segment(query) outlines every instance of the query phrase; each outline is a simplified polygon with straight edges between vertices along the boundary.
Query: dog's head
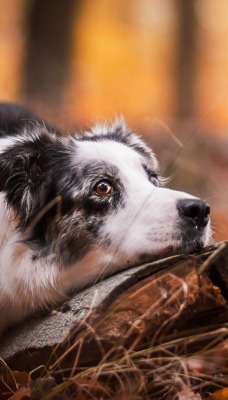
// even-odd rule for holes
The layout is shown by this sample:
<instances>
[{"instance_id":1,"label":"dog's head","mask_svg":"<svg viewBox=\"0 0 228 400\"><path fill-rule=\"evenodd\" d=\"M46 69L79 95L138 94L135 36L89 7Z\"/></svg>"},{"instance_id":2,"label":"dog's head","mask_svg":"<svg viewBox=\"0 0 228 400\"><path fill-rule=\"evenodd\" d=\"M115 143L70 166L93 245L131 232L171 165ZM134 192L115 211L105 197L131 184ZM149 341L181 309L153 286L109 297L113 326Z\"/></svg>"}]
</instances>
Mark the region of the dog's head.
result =
<instances>
[{"instance_id":1,"label":"dog's head","mask_svg":"<svg viewBox=\"0 0 228 400\"><path fill-rule=\"evenodd\" d=\"M100 250L102 259L112 267L118 265L122 267L144 260L152 256L165 255L174 252L192 251L208 243L210 237L209 206L203 201L188 194L164 188L157 171L157 161L153 153L138 136L130 132L122 121L118 121L111 126L97 125L90 131L80 135L63 136L54 134L43 127L37 127L32 133L1 139L0 148L0 191L4 194L8 207L13 210L21 238L33 251L35 259L51 256L60 267L70 267L91 252Z\"/></svg>"}]
</instances>

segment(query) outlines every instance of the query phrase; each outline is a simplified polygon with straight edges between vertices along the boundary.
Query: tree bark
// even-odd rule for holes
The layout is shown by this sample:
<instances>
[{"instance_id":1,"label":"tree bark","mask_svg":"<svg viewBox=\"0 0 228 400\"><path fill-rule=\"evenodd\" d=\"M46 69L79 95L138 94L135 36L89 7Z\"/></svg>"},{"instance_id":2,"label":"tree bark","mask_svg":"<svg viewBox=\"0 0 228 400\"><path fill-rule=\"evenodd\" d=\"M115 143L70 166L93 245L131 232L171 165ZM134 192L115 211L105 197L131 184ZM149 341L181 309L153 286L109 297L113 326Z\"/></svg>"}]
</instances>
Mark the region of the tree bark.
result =
<instances>
[{"instance_id":1,"label":"tree bark","mask_svg":"<svg viewBox=\"0 0 228 400\"><path fill-rule=\"evenodd\" d=\"M73 38L73 34L72 30L75 22L75 9L78 8L78 14L82 3L80 0L50 0L46 1L42 0L34 0L32 4L28 18L28 37L25 61L24 74L24 89L26 97L38 101L45 101L45 104L57 105L61 104L67 78Z\"/></svg>"},{"instance_id":2,"label":"tree bark","mask_svg":"<svg viewBox=\"0 0 228 400\"><path fill-rule=\"evenodd\" d=\"M197 38L196 21L195 8L196 4L195 0L188 1L176 0L176 3L179 29L177 29L176 58L176 65L174 73L176 78L176 111L177 117L181 119L186 118L191 118L195 116L196 106L195 92L196 76L196 44Z\"/></svg>"}]
</instances>

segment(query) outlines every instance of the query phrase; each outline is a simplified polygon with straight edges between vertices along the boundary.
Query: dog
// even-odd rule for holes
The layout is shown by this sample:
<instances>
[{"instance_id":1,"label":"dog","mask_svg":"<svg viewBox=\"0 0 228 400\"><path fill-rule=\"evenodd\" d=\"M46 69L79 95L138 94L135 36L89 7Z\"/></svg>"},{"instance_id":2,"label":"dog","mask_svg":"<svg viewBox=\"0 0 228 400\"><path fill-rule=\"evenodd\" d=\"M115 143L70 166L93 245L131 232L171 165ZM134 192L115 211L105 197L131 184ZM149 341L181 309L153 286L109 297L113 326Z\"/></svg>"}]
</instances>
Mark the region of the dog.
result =
<instances>
[{"instance_id":1,"label":"dog","mask_svg":"<svg viewBox=\"0 0 228 400\"><path fill-rule=\"evenodd\" d=\"M122 119L118 119L111 125L99 124L85 132L67 135L61 133L24 108L13 104L0 104L0 200L1 204L0 251L0 332L40 310L63 301L72 290L78 290L106 276L140 263L159 257L163 257L180 252L191 252L204 246L209 242L211 233L209 216L210 208L207 203L187 193L176 191L163 187L163 180L159 177L157 160L151 149L134 133L129 130Z\"/></svg>"}]
</instances>

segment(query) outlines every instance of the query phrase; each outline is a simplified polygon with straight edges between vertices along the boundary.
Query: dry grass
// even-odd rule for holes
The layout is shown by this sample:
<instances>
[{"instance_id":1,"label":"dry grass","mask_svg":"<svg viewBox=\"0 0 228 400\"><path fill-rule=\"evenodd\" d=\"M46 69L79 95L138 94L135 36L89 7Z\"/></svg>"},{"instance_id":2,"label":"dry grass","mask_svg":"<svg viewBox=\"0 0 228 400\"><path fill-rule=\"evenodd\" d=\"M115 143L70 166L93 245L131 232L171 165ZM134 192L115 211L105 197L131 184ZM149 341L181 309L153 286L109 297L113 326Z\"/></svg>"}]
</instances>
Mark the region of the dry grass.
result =
<instances>
[{"instance_id":1,"label":"dry grass","mask_svg":"<svg viewBox=\"0 0 228 400\"><path fill-rule=\"evenodd\" d=\"M209 320L208 312L208 326L194 327L178 331L175 322L184 316L183 310L186 306L186 281L177 276L179 290L174 291L174 300L182 298L175 313L163 323L153 332L143 331L141 336L134 336L134 340L126 345L127 341L117 342L107 349L101 341L99 331L102 321L110 315L111 310L94 324L90 326L88 315L83 319L75 331L71 331L66 344L63 348L55 347L47 363L29 372L16 372L12 370L2 361L0 371L0 400L63 400L67 399L86 400L102 399L107 400L199 400L203 399L214 400L228 400L228 326L224 322L224 318L219 321L219 316L216 316L216 324ZM148 286L147 280L133 294L129 291L129 296L133 297ZM90 361L83 356L91 352L91 343L97 351L92 354ZM200 290L204 299L214 294L206 292L203 286ZM218 393L218 397L209 397L211 393ZM130 337L131 325L125 337ZM187 287L187 291L191 291L191 287ZM168 303L173 298L169 296ZM211 253L216 256L217 252Z\"/></svg>"},{"instance_id":2,"label":"dry grass","mask_svg":"<svg viewBox=\"0 0 228 400\"><path fill-rule=\"evenodd\" d=\"M70 367L64 368L65 358L69 357L69 350L62 354L52 365L48 364L28 373L11 371L2 360L0 387L1 391L0 400L13 399L55 400L68 399L86 400L95 399L138 400L142 399L187 400L195 400L207 398L209 393L220 390L227 386L228 364L228 343L227 338L228 330L225 326L215 329L211 326L209 332L196 331L186 332L180 336L178 332L166 338L162 337L154 343L145 341L138 344L136 348L125 349L121 348L113 348L107 353L93 366L86 366L78 363L83 342L87 338L87 333L77 341L70 349L73 353L73 363ZM228 397L221 397L220 400Z\"/></svg>"}]
</instances>

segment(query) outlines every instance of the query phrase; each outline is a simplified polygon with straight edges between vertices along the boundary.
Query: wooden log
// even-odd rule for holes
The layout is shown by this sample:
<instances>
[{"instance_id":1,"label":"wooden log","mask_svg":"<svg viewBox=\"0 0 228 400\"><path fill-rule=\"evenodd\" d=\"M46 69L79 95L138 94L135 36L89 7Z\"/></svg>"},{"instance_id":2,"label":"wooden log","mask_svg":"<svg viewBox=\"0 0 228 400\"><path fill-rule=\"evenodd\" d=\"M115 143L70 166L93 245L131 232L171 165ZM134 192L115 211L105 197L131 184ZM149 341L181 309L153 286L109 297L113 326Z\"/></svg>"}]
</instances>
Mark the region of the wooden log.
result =
<instances>
[{"instance_id":1,"label":"wooden log","mask_svg":"<svg viewBox=\"0 0 228 400\"><path fill-rule=\"evenodd\" d=\"M189 330L197 331L202 339L193 343L193 347L199 349L204 343L205 333L211 332L212 338L220 328L224 331L223 339L227 336L228 330L226 326L228 289L227 281L228 271L228 242L222 242L197 253L189 255L183 254L156 261L135 267L115 275L95 285L75 294L61 307L56 308L52 313L28 320L6 332L0 343L0 355L12 369L30 371L42 364L47 364L52 368L58 365L67 368L89 365L95 365L105 357L132 349L150 346L157 346L166 340L181 337L189 337ZM186 347L191 348L191 343L186 341Z\"/></svg>"}]
</instances>

